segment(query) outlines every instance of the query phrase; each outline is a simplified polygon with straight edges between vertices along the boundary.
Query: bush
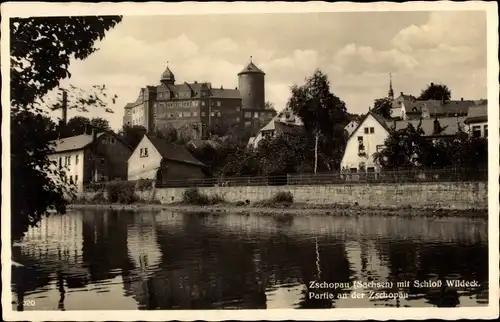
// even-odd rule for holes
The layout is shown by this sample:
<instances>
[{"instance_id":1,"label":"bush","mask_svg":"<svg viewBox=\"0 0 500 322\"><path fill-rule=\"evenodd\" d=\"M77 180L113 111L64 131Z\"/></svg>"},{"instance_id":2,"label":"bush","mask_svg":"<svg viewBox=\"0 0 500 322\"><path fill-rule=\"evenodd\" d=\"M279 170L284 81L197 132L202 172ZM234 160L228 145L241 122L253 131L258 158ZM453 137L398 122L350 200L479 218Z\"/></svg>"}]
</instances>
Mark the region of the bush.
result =
<instances>
[{"instance_id":1,"label":"bush","mask_svg":"<svg viewBox=\"0 0 500 322\"><path fill-rule=\"evenodd\" d=\"M137 186L137 190L140 191L152 190L154 180L150 179L140 179L136 181Z\"/></svg>"},{"instance_id":2,"label":"bush","mask_svg":"<svg viewBox=\"0 0 500 322\"><path fill-rule=\"evenodd\" d=\"M209 200L208 196L200 192L198 188L187 188L183 193L182 197L182 201L187 204L198 205L205 205L209 204L210 200Z\"/></svg>"},{"instance_id":3,"label":"bush","mask_svg":"<svg viewBox=\"0 0 500 322\"><path fill-rule=\"evenodd\" d=\"M105 203L106 201L106 199L103 192L98 192L97 194L93 196L91 200L93 204L94 203L98 203L97 204L101 203Z\"/></svg>"},{"instance_id":4,"label":"bush","mask_svg":"<svg viewBox=\"0 0 500 322\"><path fill-rule=\"evenodd\" d=\"M135 183L130 181L126 181L124 182L112 182L108 184L107 189L108 196L108 200L113 203L118 202L118 203L129 204L135 202L139 199L135 191Z\"/></svg>"},{"instance_id":5,"label":"bush","mask_svg":"<svg viewBox=\"0 0 500 322\"><path fill-rule=\"evenodd\" d=\"M288 192L280 191L282 192L278 192L273 196L272 201L275 203L293 203L293 195L292 193L287 191Z\"/></svg>"},{"instance_id":6,"label":"bush","mask_svg":"<svg viewBox=\"0 0 500 322\"><path fill-rule=\"evenodd\" d=\"M216 194L212 196L211 197L207 195L200 192L198 188L188 188L183 192L182 199L183 203L187 204L196 205L210 205L224 202L224 198L220 195Z\"/></svg>"}]
</instances>

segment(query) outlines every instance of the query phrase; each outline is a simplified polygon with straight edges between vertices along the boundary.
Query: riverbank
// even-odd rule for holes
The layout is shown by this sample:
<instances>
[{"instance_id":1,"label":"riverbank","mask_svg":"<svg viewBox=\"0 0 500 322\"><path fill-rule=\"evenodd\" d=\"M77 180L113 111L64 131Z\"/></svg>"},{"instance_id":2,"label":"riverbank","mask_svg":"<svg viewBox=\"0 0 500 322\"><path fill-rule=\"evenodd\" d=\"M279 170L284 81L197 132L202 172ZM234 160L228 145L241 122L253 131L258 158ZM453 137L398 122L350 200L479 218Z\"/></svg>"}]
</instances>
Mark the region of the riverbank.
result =
<instances>
[{"instance_id":1,"label":"riverbank","mask_svg":"<svg viewBox=\"0 0 500 322\"><path fill-rule=\"evenodd\" d=\"M364 216L368 215L377 216L419 216L442 217L456 217L487 218L488 214L487 209L476 209L462 210L434 208L415 208L407 207L403 208L387 207L365 207L357 205L321 204L280 203L271 205L247 204L222 203L213 205L189 205L180 203L172 204L146 204L136 203L127 205L123 204L104 204L76 203L70 205L67 209L108 209L140 212L145 211L155 211L162 210L192 213L228 213L251 214L274 215L317 215L350 216Z\"/></svg>"}]
</instances>

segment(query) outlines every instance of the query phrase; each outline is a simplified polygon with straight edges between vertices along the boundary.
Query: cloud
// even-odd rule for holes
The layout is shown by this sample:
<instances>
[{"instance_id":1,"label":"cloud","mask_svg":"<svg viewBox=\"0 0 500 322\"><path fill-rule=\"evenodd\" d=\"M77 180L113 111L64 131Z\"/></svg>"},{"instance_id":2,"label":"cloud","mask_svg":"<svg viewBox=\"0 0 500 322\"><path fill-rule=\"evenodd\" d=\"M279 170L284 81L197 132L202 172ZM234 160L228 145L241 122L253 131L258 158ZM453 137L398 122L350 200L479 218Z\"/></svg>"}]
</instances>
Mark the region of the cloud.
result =
<instances>
[{"instance_id":1,"label":"cloud","mask_svg":"<svg viewBox=\"0 0 500 322\"><path fill-rule=\"evenodd\" d=\"M84 61L74 61L71 65L72 79L63 82L85 87L105 83L111 92L119 96L112 115L105 114L116 130L121 126L124 104L135 100L141 87L158 84L167 63L179 82L210 81L214 86L235 87L239 84L237 74L248 62L250 57L266 74L266 99L274 103L277 109L282 109L290 97L290 85L300 84L318 68L329 75L332 91L346 102L349 111L355 113L366 112L374 99L387 95L389 76L392 72L394 91L418 94L425 85L432 81L444 83L451 87L453 97L481 98L486 96L486 19L484 14L476 12L395 12L339 13L251 16L216 16L127 17L98 44L99 50Z\"/></svg>"},{"instance_id":2,"label":"cloud","mask_svg":"<svg viewBox=\"0 0 500 322\"><path fill-rule=\"evenodd\" d=\"M359 46L355 44L349 44L335 54L335 61L336 65L341 67L344 72L349 73L357 74L365 72L396 72L400 70L412 70L418 66L418 62L410 55L404 53L396 49L384 50L376 50L368 46Z\"/></svg>"}]
</instances>

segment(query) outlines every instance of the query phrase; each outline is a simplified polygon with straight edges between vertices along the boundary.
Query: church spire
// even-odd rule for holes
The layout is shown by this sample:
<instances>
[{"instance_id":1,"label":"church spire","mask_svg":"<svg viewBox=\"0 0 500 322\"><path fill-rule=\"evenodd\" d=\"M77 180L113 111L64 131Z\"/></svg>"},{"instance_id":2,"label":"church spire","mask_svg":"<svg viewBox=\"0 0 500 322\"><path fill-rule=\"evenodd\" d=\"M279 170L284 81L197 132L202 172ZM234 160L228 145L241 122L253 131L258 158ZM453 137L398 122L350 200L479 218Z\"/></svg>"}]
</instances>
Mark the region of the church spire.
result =
<instances>
[{"instance_id":1,"label":"church spire","mask_svg":"<svg viewBox=\"0 0 500 322\"><path fill-rule=\"evenodd\" d=\"M388 95L388 99L389 97L392 101L394 98L394 93L392 85L392 73L389 74L390 78L389 88Z\"/></svg>"}]
</instances>

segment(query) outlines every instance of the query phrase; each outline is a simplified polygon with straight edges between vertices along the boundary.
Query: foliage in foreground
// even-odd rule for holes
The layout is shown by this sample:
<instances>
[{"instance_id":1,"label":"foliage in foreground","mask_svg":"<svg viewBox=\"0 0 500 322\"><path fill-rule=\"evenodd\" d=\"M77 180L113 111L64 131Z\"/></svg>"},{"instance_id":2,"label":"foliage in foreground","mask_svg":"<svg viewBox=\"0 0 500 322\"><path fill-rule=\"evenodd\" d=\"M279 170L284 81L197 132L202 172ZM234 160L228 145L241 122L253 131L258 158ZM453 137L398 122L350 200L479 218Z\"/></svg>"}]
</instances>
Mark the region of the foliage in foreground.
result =
<instances>
[{"instance_id":1,"label":"foliage in foreground","mask_svg":"<svg viewBox=\"0 0 500 322\"><path fill-rule=\"evenodd\" d=\"M52 149L50 141L54 139L54 131L48 128L39 106L45 95L59 86L61 80L71 76L68 70L71 58L83 60L97 50L94 46L97 40L102 40L106 32L122 20L120 16L96 17L89 16L85 17L63 17L13 18L9 20L11 45L10 50L11 65L10 69L11 89L11 195L11 240L21 239L29 227L36 226L43 216L53 209L64 214L68 201L72 196L73 189L68 188L65 175L48 159L47 155ZM84 112L87 107L105 105L94 92L88 96L77 93L72 106ZM96 92L103 92L105 87L93 87ZM61 108L60 104L52 107L52 109Z\"/></svg>"}]
</instances>

